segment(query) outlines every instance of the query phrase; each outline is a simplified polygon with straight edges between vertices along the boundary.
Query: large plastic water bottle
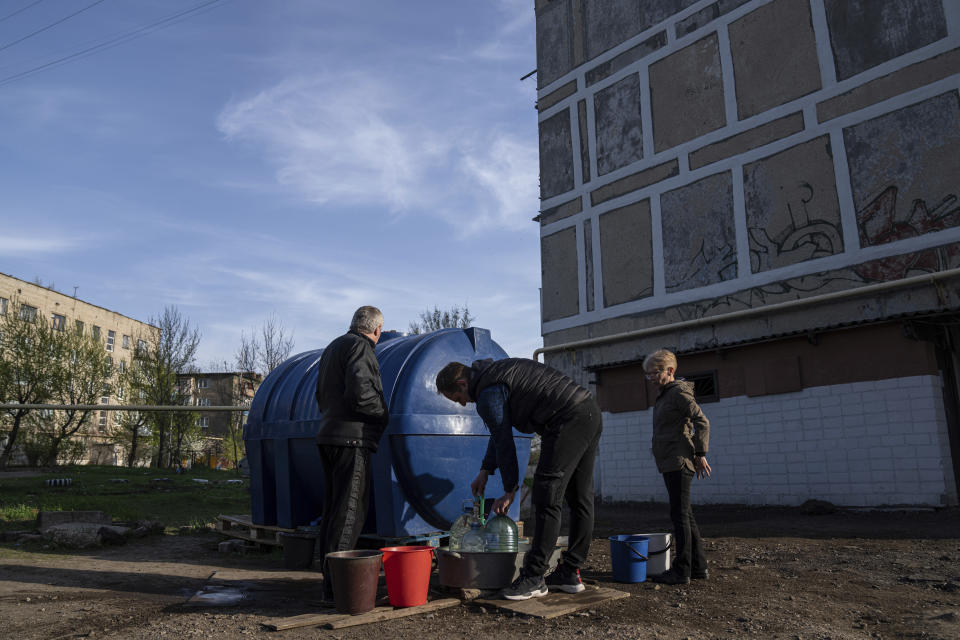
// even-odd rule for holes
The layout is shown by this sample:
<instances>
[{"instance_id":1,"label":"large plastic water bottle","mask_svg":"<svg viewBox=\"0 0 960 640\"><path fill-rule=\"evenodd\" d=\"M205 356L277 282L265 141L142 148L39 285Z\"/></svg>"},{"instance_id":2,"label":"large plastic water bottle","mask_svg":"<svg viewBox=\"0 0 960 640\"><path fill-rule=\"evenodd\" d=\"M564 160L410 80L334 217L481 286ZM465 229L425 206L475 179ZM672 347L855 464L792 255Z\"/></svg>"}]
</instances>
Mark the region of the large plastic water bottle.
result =
<instances>
[{"instance_id":1,"label":"large plastic water bottle","mask_svg":"<svg viewBox=\"0 0 960 640\"><path fill-rule=\"evenodd\" d=\"M473 522L480 522L479 509L476 500L468 500L463 500L462 507L462 513L453 524L449 532L449 539L448 543L450 551L456 551L461 550L461 541L463 537L470 529Z\"/></svg>"},{"instance_id":2,"label":"large plastic water bottle","mask_svg":"<svg viewBox=\"0 0 960 640\"><path fill-rule=\"evenodd\" d=\"M471 528L463 537L461 541L460 551L465 552L485 552L485 535L483 527L479 521L471 523Z\"/></svg>"},{"instance_id":3,"label":"large plastic water bottle","mask_svg":"<svg viewBox=\"0 0 960 640\"><path fill-rule=\"evenodd\" d=\"M486 551L491 552L518 552L518 528L516 524L509 516L503 515L495 515L487 520L485 530Z\"/></svg>"}]
</instances>

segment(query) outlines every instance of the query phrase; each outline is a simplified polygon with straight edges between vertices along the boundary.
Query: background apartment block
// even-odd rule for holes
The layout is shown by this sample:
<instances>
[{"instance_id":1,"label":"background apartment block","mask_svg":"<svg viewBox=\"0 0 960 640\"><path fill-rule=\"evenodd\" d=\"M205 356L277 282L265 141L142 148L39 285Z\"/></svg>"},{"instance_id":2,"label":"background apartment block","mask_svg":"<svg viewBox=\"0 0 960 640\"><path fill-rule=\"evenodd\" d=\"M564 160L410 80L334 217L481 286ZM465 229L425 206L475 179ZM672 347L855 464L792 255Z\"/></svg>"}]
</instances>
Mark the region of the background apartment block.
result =
<instances>
[{"instance_id":1,"label":"background apartment block","mask_svg":"<svg viewBox=\"0 0 960 640\"><path fill-rule=\"evenodd\" d=\"M679 352L680 374L694 379L713 428L710 457L715 476L697 487L698 500L794 505L815 497L846 505L957 504L960 461L957 349L960 295L960 2L944 0L536 0L541 193L542 321L546 362L595 387L606 417L597 474L598 493L610 500L663 499L662 484L649 452L651 408L657 391L642 377L641 358L662 345Z\"/></svg>"},{"instance_id":2,"label":"background apartment block","mask_svg":"<svg viewBox=\"0 0 960 640\"><path fill-rule=\"evenodd\" d=\"M188 398L187 404L191 406L249 406L263 378L260 374L253 372L218 372L208 373L199 372L181 374L178 378L180 393ZM241 415L236 412L213 412L200 412L198 422L203 431L204 441L200 444L199 456L204 464L216 465L231 430L231 424L239 435L246 414Z\"/></svg>"},{"instance_id":3,"label":"background apartment block","mask_svg":"<svg viewBox=\"0 0 960 640\"><path fill-rule=\"evenodd\" d=\"M115 367L124 367L128 366L138 342L146 339L153 326L46 287L18 279L9 275L0 273L0 315L8 313L24 313L41 315L49 321L51 328L58 330L79 330L102 341L110 359ZM114 411L99 411L83 436L88 440L90 461L102 464L115 464L123 457L108 437L113 425ZM101 397L101 404L120 404L114 395ZM24 308L14 308L14 301L18 301Z\"/></svg>"}]
</instances>

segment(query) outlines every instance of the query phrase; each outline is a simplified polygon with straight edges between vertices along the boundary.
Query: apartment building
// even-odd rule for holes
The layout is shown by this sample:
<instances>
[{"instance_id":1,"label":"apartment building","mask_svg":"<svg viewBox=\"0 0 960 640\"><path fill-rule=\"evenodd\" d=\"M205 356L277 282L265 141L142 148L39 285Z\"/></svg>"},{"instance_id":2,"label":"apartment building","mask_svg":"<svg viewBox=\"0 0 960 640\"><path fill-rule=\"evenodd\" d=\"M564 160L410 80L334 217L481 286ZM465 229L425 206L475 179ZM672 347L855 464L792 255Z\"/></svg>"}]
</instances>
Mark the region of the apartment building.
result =
<instances>
[{"instance_id":1,"label":"apartment building","mask_svg":"<svg viewBox=\"0 0 960 640\"><path fill-rule=\"evenodd\" d=\"M181 394L189 398L186 404L193 406L249 406L263 378L260 374L253 372L194 372L181 374L178 378ZM236 412L199 412L198 422L204 433L204 438L197 450L199 461L208 465L215 466L218 461L225 463L224 442L231 430L231 426L240 427L244 416Z\"/></svg>"},{"instance_id":2,"label":"apartment building","mask_svg":"<svg viewBox=\"0 0 960 640\"><path fill-rule=\"evenodd\" d=\"M11 275L0 273L0 314L19 313L29 316L43 316L54 330L76 330L92 336L102 342L110 360L117 368L128 366L137 345L143 342L149 334L152 326L119 313L84 301L51 288L22 280ZM122 459L121 453L108 437L113 425L114 413L110 411L100 411L83 436L88 439L90 461L102 464L115 464ZM118 404L117 398L111 395L105 395L100 400L101 404ZM19 304L20 308L14 308L15 303Z\"/></svg>"},{"instance_id":3,"label":"apartment building","mask_svg":"<svg viewBox=\"0 0 960 640\"><path fill-rule=\"evenodd\" d=\"M542 320L545 362L594 387L605 414L596 478L598 493L608 500L663 500L662 484L649 453L655 388L643 378L642 358L661 346L679 353L679 375L691 378L712 425L710 457L715 476L697 487L698 500L793 505L814 497L843 505L957 505L960 476L960 152L960 1L941 0L534 0L536 19L541 204Z\"/></svg>"}]
</instances>

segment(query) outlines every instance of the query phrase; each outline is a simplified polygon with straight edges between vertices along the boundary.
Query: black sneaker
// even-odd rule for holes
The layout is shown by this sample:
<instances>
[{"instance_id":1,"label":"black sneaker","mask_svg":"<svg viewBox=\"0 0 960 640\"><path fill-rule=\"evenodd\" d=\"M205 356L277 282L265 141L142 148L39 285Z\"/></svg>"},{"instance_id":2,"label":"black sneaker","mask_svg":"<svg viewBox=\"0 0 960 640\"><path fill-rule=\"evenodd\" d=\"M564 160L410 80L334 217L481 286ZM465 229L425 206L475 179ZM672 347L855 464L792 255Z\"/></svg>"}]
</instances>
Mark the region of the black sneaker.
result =
<instances>
[{"instance_id":1,"label":"black sneaker","mask_svg":"<svg viewBox=\"0 0 960 640\"><path fill-rule=\"evenodd\" d=\"M652 576L651 579L653 582L671 585L686 584L690 584L690 578L675 572L671 569L661 574Z\"/></svg>"},{"instance_id":2,"label":"black sneaker","mask_svg":"<svg viewBox=\"0 0 960 640\"><path fill-rule=\"evenodd\" d=\"M510 600L524 600L536 597L542 597L547 595L548 591L543 576L536 576L530 575L521 569L520 576L508 587L503 589L500 594L502 598Z\"/></svg>"},{"instance_id":3,"label":"black sneaker","mask_svg":"<svg viewBox=\"0 0 960 640\"><path fill-rule=\"evenodd\" d=\"M709 571L706 569L698 571L692 571L691 575L691 579L705 580L709 578Z\"/></svg>"},{"instance_id":4,"label":"black sneaker","mask_svg":"<svg viewBox=\"0 0 960 640\"><path fill-rule=\"evenodd\" d=\"M545 583L550 590L557 590L569 593L580 593L586 589L580 578L579 570L562 563L557 566L556 570L545 578Z\"/></svg>"}]
</instances>

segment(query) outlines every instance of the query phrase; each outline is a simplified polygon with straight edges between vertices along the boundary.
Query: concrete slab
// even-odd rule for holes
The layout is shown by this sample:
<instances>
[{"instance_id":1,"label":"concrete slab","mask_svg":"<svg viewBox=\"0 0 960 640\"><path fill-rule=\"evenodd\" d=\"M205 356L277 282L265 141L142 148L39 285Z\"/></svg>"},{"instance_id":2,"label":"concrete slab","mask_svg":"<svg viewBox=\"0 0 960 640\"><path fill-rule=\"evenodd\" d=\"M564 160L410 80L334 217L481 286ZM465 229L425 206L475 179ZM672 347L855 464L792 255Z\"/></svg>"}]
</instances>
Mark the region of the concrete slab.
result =
<instances>
[{"instance_id":1,"label":"concrete slab","mask_svg":"<svg viewBox=\"0 0 960 640\"><path fill-rule=\"evenodd\" d=\"M777 0L761 7L732 23L729 28L729 33L735 80L738 117L744 119L813 92L821 88L820 72L809 4L808 0Z\"/></svg>"},{"instance_id":2,"label":"concrete slab","mask_svg":"<svg viewBox=\"0 0 960 640\"><path fill-rule=\"evenodd\" d=\"M40 511L37 516L36 525L37 529L43 531L53 526L70 523L95 523L103 525L108 525L112 523L112 517L101 511L91 511Z\"/></svg>"},{"instance_id":3,"label":"concrete slab","mask_svg":"<svg viewBox=\"0 0 960 640\"><path fill-rule=\"evenodd\" d=\"M643 142L641 116L641 86L638 74L631 74L596 93L594 99L597 154L597 173L601 176L633 163L643 158Z\"/></svg>"},{"instance_id":4,"label":"concrete slab","mask_svg":"<svg viewBox=\"0 0 960 640\"><path fill-rule=\"evenodd\" d=\"M942 0L825 0L824 4L835 61L837 80L844 80L872 67L946 37L947 29Z\"/></svg>"},{"instance_id":5,"label":"concrete slab","mask_svg":"<svg viewBox=\"0 0 960 640\"><path fill-rule=\"evenodd\" d=\"M573 155L570 114L568 109L562 109L559 113L539 123L539 153L541 184L541 198L546 199L574 188Z\"/></svg>"},{"instance_id":6,"label":"concrete slab","mask_svg":"<svg viewBox=\"0 0 960 640\"><path fill-rule=\"evenodd\" d=\"M657 153L725 126L726 122L725 107L718 36L714 33L652 64L649 69L649 78L652 109L654 146Z\"/></svg>"}]
</instances>

